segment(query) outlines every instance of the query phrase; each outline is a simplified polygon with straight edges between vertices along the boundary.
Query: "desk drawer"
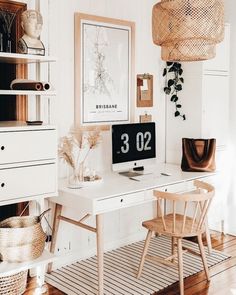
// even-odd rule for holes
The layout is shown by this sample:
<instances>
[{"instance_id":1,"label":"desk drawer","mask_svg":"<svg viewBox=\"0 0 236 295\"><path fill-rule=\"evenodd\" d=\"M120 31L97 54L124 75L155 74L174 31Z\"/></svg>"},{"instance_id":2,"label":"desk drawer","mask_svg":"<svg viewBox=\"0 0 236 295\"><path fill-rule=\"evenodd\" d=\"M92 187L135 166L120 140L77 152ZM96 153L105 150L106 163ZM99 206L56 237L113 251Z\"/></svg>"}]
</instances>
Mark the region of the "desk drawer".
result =
<instances>
[{"instance_id":1,"label":"desk drawer","mask_svg":"<svg viewBox=\"0 0 236 295\"><path fill-rule=\"evenodd\" d=\"M56 163L40 165L6 169L0 169L0 201L31 196L52 193L56 191Z\"/></svg>"},{"instance_id":2,"label":"desk drawer","mask_svg":"<svg viewBox=\"0 0 236 295\"><path fill-rule=\"evenodd\" d=\"M138 192L140 193L136 193L124 195L117 197L110 198L96 201L95 206L95 211L97 212L101 212L109 210L118 209L125 207L128 207L136 203L138 204L143 202L144 200L144 192Z\"/></svg>"},{"instance_id":3,"label":"desk drawer","mask_svg":"<svg viewBox=\"0 0 236 295\"><path fill-rule=\"evenodd\" d=\"M57 149L56 144L57 140L56 135L56 130L32 130L28 131L1 132L0 133L0 163L3 164L23 162L27 161L44 160L56 158L56 151Z\"/></svg>"},{"instance_id":4,"label":"desk drawer","mask_svg":"<svg viewBox=\"0 0 236 295\"><path fill-rule=\"evenodd\" d=\"M150 190L145 191L145 200L151 200L155 201L156 199L157 198L153 196L153 193L154 189L150 189ZM166 187L161 187L156 189L156 190L163 191L167 191L167 187L168 189L167 185Z\"/></svg>"},{"instance_id":5,"label":"desk drawer","mask_svg":"<svg viewBox=\"0 0 236 295\"><path fill-rule=\"evenodd\" d=\"M171 193L180 193L185 191L186 190L186 186L185 183L177 183L179 184L175 184L161 187L160 188L156 188L156 190L163 191L167 191ZM145 193L145 200L156 200L156 199L153 195L153 193L154 189L150 190L147 190Z\"/></svg>"},{"instance_id":6,"label":"desk drawer","mask_svg":"<svg viewBox=\"0 0 236 295\"><path fill-rule=\"evenodd\" d=\"M186 184L184 181L183 183L179 183L171 185L170 184L167 188L167 191L171 193L182 193L186 191Z\"/></svg>"}]
</instances>

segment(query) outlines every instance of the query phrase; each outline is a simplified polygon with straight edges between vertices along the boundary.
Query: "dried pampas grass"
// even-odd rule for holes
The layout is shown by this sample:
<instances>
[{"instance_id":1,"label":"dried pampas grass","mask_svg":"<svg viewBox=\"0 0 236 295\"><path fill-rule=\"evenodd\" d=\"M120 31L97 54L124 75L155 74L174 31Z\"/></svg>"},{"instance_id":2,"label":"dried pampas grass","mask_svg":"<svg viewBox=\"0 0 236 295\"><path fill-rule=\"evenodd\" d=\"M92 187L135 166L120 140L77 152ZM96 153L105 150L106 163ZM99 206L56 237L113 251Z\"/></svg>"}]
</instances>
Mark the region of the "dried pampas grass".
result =
<instances>
[{"instance_id":1,"label":"dried pampas grass","mask_svg":"<svg viewBox=\"0 0 236 295\"><path fill-rule=\"evenodd\" d=\"M75 161L73 153L73 138L72 138L65 136L60 139L60 141L58 151L59 158L62 159L70 166L74 169L75 169Z\"/></svg>"},{"instance_id":2,"label":"dried pampas grass","mask_svg":"<svg viewBox=\"0 0 236 295\"><path fill-rule=\"evenodd\" d=\"M68 136L65 136L60 139L58 150L59 158L63 160L70 166L74 169L76 169L77 165L84 162L86 159L88 155L90 150L96 148L99 144L101 141L101 134L99 130L89 131L88 131L84 133L82 130L78 129L72 129L69 134Z\"/></svg>"},{"instance_id":3,"label":"dried pampas grass","mask_svg":"<svg viewBox=\"0 0 236 295\"><path fill-rule=\"evenodd\" d=\"M92 149L96 148L101 141L101 136L100 131L94 130L96 131L90 131L88 134L87 139L89 146L90 149Z\"/></svg>"}]
</instances>

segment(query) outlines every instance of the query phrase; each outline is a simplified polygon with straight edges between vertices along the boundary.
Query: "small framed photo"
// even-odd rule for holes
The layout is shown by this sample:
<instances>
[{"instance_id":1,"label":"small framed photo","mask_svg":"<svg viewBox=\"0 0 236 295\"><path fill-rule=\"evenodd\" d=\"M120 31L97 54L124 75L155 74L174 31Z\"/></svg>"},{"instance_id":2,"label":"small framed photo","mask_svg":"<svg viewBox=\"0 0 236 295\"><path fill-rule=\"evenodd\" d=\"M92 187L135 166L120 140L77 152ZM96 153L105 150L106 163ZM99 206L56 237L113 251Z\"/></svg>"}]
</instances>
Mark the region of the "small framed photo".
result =
<instances>
[{"instance_id":1,"label":"small framed photo","mask_svg":"<svg viewBox=\"0 0 236 295\"><path fill-rule=\"evenodd\" d=\"M123 123L131 121L131 113L132 115L131 103L134 75L134 34L135 26L133 22L90 15L77 13L75 16L75 90L76 97L75 106L75 113L76 125L88 126L97 125L109 125L115 122Z\"/></svg>"}]
</instances>

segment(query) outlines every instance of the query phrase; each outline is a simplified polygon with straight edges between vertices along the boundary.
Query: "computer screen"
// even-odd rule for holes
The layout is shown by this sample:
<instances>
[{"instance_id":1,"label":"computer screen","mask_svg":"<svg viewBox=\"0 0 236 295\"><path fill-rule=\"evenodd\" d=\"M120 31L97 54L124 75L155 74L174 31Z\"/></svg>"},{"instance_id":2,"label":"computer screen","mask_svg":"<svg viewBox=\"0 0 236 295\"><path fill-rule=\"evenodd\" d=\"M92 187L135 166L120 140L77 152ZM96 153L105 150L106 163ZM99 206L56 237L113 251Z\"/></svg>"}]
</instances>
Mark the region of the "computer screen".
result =
<instances>
[{"instance_id":1,"label":"computer screen","mask_svg":"<svg viewBox=\"0 0 236 295\"><path fill-rule=\"evenodd\" d=\"M135 168L147 164L146 160L156 158L156 148L155 125L154 121L149 123L140 123L128 124L112 125L112 167L114 171Z\"/></svg>"}]
</instances>

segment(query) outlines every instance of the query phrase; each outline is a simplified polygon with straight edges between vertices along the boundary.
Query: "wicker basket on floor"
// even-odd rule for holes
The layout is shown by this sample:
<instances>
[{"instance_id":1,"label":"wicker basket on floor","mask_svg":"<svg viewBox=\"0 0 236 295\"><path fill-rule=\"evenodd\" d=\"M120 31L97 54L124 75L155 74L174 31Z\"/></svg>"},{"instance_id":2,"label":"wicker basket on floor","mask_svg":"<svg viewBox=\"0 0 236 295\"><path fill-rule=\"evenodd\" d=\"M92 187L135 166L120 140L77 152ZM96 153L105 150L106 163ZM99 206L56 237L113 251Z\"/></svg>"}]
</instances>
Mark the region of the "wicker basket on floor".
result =
<instances>
[{"instance_id":1,"label":"wicker basket on floor","mask_svg":"<svg viewBox=\"0 0 236 295\"><path fill-rule=\"evenodd\" d=\"M45 244L46 236L41 225L41 220L44 215L48 210L37 216L12 217L0 222L0 260L4 261L13 262L21 262L30 260L38 258L42 254Z\"/></svg>"},{"instance_id":2,"label":"wicker basket on floor","mask_svg":"<svg viewBox=\"0 0 236 295\"><path fill-rule=\"evenodd\" d=\"M28 271L23 271L21 272L20 272L10 276L0 277L0 295L21 295L25 292L26 288L27 280L27 275Z\"/></svg>"}]
</instances>

